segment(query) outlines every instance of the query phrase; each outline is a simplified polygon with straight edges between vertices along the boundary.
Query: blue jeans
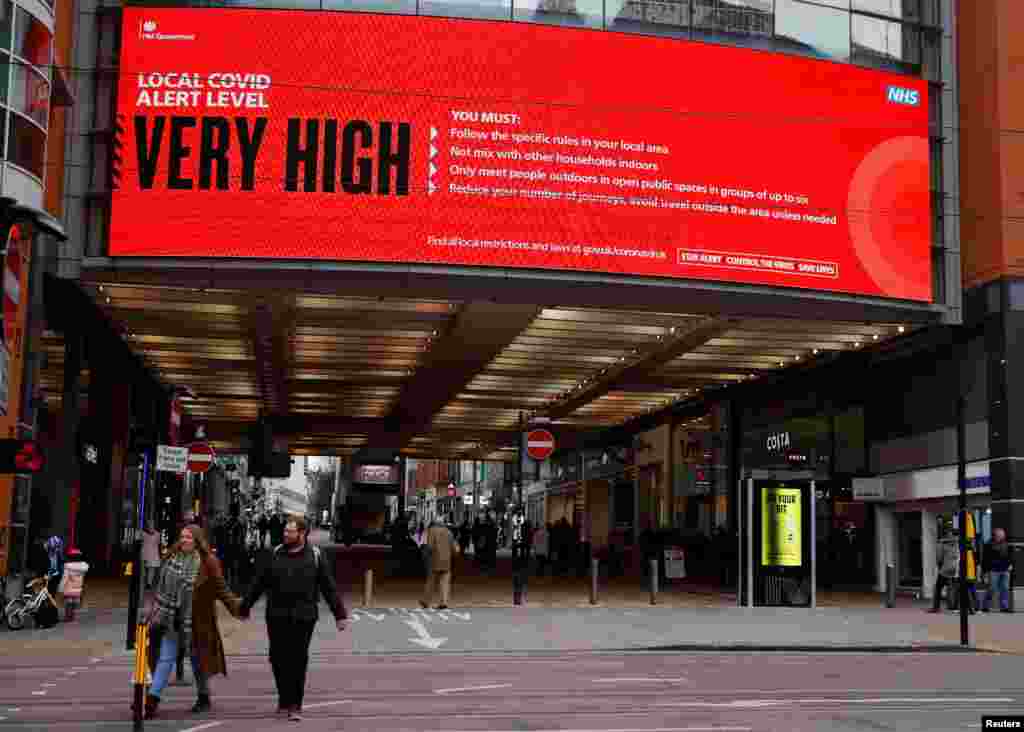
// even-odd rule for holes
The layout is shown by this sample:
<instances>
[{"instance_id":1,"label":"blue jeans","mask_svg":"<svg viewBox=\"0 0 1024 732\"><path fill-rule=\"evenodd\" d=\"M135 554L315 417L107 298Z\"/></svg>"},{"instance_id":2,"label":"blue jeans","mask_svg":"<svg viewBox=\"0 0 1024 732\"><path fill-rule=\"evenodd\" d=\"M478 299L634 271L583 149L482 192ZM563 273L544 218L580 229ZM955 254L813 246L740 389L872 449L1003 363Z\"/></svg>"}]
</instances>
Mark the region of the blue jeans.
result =
<instances>
[{"instance_id":1,"label":"blue jeans","mask_svg":"<svg viewBox=\"0 0 1024 732\"><path fill-rule=\"evenodd\" d=\"M173 632L167 632L161 640L160 653L153 675L152 683L149 694L159 699L168 683L177 661L178 635ZM209 696L209 687L208 678L201 671L197 655L191 655L192 669L196 684L197 694Z\"/></svg>"},{"instance_id":2,"label":"blue jeans","mask_svg":"<svg viewBox=\"0 0 1024 732\"><path fill-rule=\"evenodd\" d=\"M997 593L999 594L1000 608L1003 610L1009 609L1010 571L1000 572L994 571L990 573L991 577L990 589L985 598L984 609L990 609L992 602L992 597Z\"/></svg>"}]
</instances>

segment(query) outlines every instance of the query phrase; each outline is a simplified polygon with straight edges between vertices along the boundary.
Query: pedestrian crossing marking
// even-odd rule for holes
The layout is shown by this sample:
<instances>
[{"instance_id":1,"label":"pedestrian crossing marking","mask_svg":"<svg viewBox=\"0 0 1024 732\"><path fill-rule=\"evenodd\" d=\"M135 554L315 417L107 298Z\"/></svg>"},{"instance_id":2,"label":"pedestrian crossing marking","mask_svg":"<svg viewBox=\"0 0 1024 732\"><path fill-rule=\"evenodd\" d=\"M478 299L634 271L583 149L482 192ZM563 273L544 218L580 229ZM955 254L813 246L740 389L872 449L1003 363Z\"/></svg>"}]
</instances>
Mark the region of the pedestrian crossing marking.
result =
<instances>
[{"instance_id":1,"label":"pedestrian crossing marking","mask_svg":"<svg viewBox=\"0 0 1024 732\"><path fill-rule=\"evenodd\" d=\"M375 612L361 608L351 610L350 618L353 623L362 620L371 620L375 622L382 622L388 617L415 618L426 622L445 623L471 622L471 613L460 611L413 608L382 608Z\"/></svg>"}]
</instances>

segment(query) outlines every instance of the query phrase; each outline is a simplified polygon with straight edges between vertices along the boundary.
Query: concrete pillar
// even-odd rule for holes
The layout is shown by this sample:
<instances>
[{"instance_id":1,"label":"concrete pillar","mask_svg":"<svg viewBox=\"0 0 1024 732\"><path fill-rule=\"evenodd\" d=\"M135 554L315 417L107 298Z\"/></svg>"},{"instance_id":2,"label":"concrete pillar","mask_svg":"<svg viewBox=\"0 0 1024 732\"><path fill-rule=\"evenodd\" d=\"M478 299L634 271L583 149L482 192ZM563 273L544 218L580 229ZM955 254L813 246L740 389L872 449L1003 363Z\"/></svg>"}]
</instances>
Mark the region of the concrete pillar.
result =
<instances>
[{"instance_id":1,"label":"concrete pillar","mask_svg":"<svg viewBox=\"0 0 1024 732\"><path fill-rule=\"evenodd\" d=\"M876 592L884 593L888 591L886 569L886 565L890 563L899 568L899 556L898 539L896 529L895 515L891 508L877 503L874 507L876 531L876 570L877 581L875 587Z\"/></svg>"},{"instance_id":2,"label":"concrete pillar","mask_svg":"<svg viewBox=\"0 0 1024 732\"><path fill-rule=\"evenodd\" d=\"M939 540L937 525L938 513L924 510L920 513L922 524L921 530L922 540L922 597L929 599L933 598L933 591L938 572L936 557L936 551Z\"/></svg>"}]
</instances>

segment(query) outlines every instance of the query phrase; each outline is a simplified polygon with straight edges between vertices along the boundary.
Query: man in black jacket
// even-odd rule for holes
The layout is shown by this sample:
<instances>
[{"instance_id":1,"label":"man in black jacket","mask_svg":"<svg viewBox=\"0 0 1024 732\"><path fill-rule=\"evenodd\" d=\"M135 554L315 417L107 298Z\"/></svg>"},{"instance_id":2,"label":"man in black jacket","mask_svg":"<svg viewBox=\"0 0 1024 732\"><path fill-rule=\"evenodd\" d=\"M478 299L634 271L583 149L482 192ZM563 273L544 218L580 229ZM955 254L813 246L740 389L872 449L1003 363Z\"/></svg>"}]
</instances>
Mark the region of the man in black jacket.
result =
<instances>
[{"instance_id":1,"label":"man in black jacket","mask_svg":"<svg viewBox=\"0 0 1024 732\"><path fill-rule=\"evenodd\" d=\"M257 576L241 608L241 617L248 617L251 609L263 593L267 594L266 618L270 648L269 654L279 698L278 714L287 714L292 721L300 721L311 639L318 617L318 593L322 595L335 617L337 629L342 632L346 629L347 611L338 594L335 582L318 548L306 544L307 525L303 516L292 516L285 525L283 546L275 550Z\"/></svg>"}]
</instances>

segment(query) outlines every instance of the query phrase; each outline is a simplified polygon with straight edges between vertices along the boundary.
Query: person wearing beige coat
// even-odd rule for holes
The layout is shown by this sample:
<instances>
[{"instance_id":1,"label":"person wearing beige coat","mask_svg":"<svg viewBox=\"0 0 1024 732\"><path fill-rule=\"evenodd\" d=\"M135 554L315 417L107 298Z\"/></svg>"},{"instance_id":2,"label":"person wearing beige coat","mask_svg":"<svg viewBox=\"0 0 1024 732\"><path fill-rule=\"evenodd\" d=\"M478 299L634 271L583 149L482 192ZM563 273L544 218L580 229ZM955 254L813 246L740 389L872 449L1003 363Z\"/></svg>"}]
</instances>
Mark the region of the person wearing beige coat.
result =
<instances>
[{"instance_id":1,"label":"person wearing beige coat","mask_svg":"<svg viewBox=\"0 0 1024 732\"><path fill-rule=\"evenodd\" d=\"M427 575L423 598L419 602L423 608L428 608L435 592L435 587L439 587L441 603L436 607L441 610L447 609L450 596L452 561L454 555L457 551L457 544L452 534L447 527L435 520L427 531L422 545L427 549Z\"/></svg>"}]
</instances>

